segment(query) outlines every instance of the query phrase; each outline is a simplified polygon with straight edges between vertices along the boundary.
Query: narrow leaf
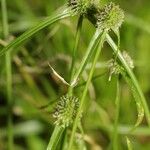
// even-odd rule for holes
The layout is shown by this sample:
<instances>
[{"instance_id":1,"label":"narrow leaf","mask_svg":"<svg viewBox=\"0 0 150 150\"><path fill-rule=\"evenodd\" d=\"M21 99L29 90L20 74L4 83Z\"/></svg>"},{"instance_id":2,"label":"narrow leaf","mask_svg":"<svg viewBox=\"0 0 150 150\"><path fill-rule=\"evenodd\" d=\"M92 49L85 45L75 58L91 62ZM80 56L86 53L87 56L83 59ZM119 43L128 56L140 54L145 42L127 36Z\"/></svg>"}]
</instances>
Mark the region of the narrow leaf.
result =
<instances>
[{"instance_id":1,"label":"narrow leaf","mask_svg":"<svg viewBox=\"0 0 150 150\"><path fill-rule=\"evenodd\" d=\"M144 110L143 106L141 102L141 99L135 87L132 83L131 79L129 77L125 76L125 78L131 89L134 99L136 103L137 110L138 114L137 120L132 130L131 131L135 129L136 127L140 125L143 119L144 115Z\"/></svg>"},{"instance_id":2,"label":"narrow leaf","mask_svg":"<svg viewBox=\"0 0 150 150\"><path fill-rule=\"evenodd\" d=\"M66 81L65 80L65 79L58 74L48 62L48 64L51 70L55 77L59 80L64 84L70 86L70 84Z\"/></svg>"},{"instance_id":3,"label":"narrow leaf","mask_svg":"<svg viewBox=\"0 0 150 150\"><path fill-rule=\"evenodd\" d=\"M60 126L55 126L55 128L51 137L49 143L47 147L47 150L55 150L57 148L58 144L59 141L64 130L65 129Z\"/></svg>"},{"instance_id":4,"label":"narrow leaf","mask_svg":"<svg viewBox=\"0 0 150 150\"><path fill-rule=\"evenodd\" d=\"M125 60L123 56L120 51L119 51L117 55L118 55L117 57L123 66L125 70L130 78L132 83L133 84L135 89L136 89L136 91L138 94L140 98L140 101L143 106L144 112L145 110L145 114L149 127L150 125L150 112L148 107L147 102L142 91L136 78L130 67L126 61ZM108 43L112 48L112 50L116 53L118 49L117 46L109 35L107 33L106 38Z\"/></svg>"},{"instance_id":5,"label":"narrow leaf","mask_svg":"<svg viewBox=\"0 0 150 150\"><path fill-rule=\"evenodd\" d=\"M115 110L116 108L115 120L114 124L113 137L113 150L118 150L118 125L119 119L120 105L120 89L118 77L117 78L117 84L116 89L117 87L116 92L116 96L115 103L116 107Z\"/></svg>"},{"instance_id":6,"label":"narrow leaf","mask_svg":"<svg viewBox=\"0 0 150 150\"><path fill-rule=\"evenodd\" d=\"M77 84L79 77L83 71L92 55L95 50L95 49L97 46L99 42L99 37L101 36L102 32L98 30L96 30L96 31L92 38L85 54L79 67L77 70L77 72L75 74L71 83L72 86L75 86Z\"/></svg>"},{"instance_id":7,"label":"narrow leaf","mask_svg":"<svg viewBox=\"0 0 150 150\"><path fill-rule=\"evenodd\" d=\"M10 50L10 49L20 45L25 41L33 36L33 35L49 25L50 25L62 19L70 16L71 14L70 9L68 8L64 8L60 9L57 13L57 11L51 16L50 16L43 20L35 26L25 32L17 38L4 48L1 50L0 51L0 56L1 56L6 53L6 51Z\"/></svg>"}]
</instances>

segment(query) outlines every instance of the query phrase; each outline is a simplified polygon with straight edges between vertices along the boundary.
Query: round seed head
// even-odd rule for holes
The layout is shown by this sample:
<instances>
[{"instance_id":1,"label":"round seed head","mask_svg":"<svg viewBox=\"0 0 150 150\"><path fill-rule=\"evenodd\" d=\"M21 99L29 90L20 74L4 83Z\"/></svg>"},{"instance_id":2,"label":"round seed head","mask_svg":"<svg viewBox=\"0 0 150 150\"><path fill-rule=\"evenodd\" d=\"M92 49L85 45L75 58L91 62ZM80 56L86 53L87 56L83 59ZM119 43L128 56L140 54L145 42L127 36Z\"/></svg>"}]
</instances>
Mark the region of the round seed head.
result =
<instances>
[{"instance_id":1,"label":"round seed head","mask_svg":"<svg viewBox=\"0 0 150 150\"><path fill-rule=\"evenodd\" d=\"M121 73L125 70L121 67L123 66L121 66L116 62L114 62L116 61L112 59L110 62L109 66L110 70L110 74L115 74L116 75Z\"/></svg>"},{"instance_id":2,"label":"round seed head","mask_svg":"<svg viewBox=\"0 0 150 150\"><path fill-rule=\"evenodd\" d=\"M53 117L56 119L55 124L58 125L59 125L65 128L66 127L67 127L72 124L76 116L79 105L79 101L78 98L74 97L64 96L62 96L58 102L56 106L55 113L54 111Z\"/></svg>"},{"instance_id":3,"label":"round seed head","mask_svg":"<svg viewBox=\"0 0 150 150\"><path fill-rule=\"evenodd\" d=\"M78 14L82 15L85 15L87 12L88 7L89 9L90 4L90 0L68 0L68 6L72 9L74 14L80 13Z\"/></svg>"},{"instance_id":4,"label":"round seed head","mask_svg":"<svg viewBox=\"0 0 150 150\"><path fill-rule=\"evenodd\" d=\"M104 8L100 9L99 8L99 13L97 15L97 27L103 30L106 29L108 30L113 29L118 29L121 25L124 20L124 13L122 9L117 5L113 4L115 3L110 2L110 3L104 6Z\"/></svg>"}]
</instances>

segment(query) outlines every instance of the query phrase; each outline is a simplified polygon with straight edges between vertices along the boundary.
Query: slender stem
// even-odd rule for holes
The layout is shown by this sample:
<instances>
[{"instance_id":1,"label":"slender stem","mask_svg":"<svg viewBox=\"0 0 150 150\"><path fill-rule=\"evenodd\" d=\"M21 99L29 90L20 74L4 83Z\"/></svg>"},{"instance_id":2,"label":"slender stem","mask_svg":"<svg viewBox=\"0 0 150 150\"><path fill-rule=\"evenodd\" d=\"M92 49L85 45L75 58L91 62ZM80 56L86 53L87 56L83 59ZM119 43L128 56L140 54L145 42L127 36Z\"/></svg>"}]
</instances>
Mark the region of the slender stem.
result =
<instances>
[{"instance_id":1,"label":"slender stem","mask_svg":"<svg viewBox=\"0 0 150 150\"><path fill-rule=\"evenodd\" d=\"M118 124L119 116L120 102L120 91L118 77L117 78L117 85L116 98L115 103L116 107L115 111L116 110L115 120L114 124L113 139L113 150L118 150L118 142L117 144L118 138Z\"/></svg>"},{"instance_id":2,"label":"slender stem","mask_svg":"<svg viewBox=\"0 0 150 150\"><path fill-rule=\"evenodd\" d=\"M47 150L55 150L58 145L58 143L64 130L65 129L60 126L55 126L55 128L50 139L49 143L47 147Z\"/></svg>"},{"instance_id":3,"label":"slender stem","mask_svg":"<svg viewBox=\"0 0 150 150\"><path fill-rule=\"evenodd\" d=\"M63 135L62 144L61 146L62 150L66 150L67 140L67 128L66 128Z\"/></svg>"},{"instance_id":4,"label":"slender stem","mask_svg":"<svg viewBox=\"0 0 150 150\"><path fill-rule=\"evenodd\" d=\"M2 20L3 34L5 40L7 38L9 33L8 22L7 13L6 0L1 0L1 4L2 16Z\"/></svg>"},{"instance_id":5,"label":"slender stem","mask_svg":"<svg viewBox=\"0 0 150 150\"><path fill-rule=\"evenodd\" d=\"M132 82L136 89L138 93L141 98L141 100L145 113L148 125L150 126L150 114L148 106L146 100L142 91L134 74L130 68L122 55L120 51L119 51L117 55L118 59L119 59L123 66L126 70L128 74L132 81ZM118 49L116 45L109 35L107 33L106 37L107 41L112 48L115 53L116 53Z\"/></svg>"},{"instance_id":6,"label":"slender stem","mask_svg":"<svg viewBox=\"0 0 150 150\"><path fill-rule=\"evenodd\" d=\"M127 144L128 150L133 150L132 145L128 137L126 137Z\"/></svg>"},{"instance_id":7,"label":"slender stem","mask_svg":"<svg viewBox=\"0 0 150 150\"><path fill-rule=\"evenodd\" d=\"M98 42L100 34L101 34L101 31L100 30L96 30L96 31L93 37L92 38L88 48L84 57L78 69L77 70L77 71L74 76L72 82L73 85L76 84L77 81L79 77L84 69L92 54L95 49L95 47L97 47Z\"/></svg>"},{"instance_id":8,"label":"slender stem","mask_svg":"<svg viewBox=\"0 0 150 150\"><path fill-rule=\"evenodd\" d=\"M101 49L103 45L106 33L107 32L103 32L100 38L100 40L97 45L96 47L97 49L96 48L96 53L92 64L90 72L88 77L87 82L84 89L81 99L80 104L77 115L74 121L73 127L70 140L68 150L71 150L72 148L73 141L75 134L78 123L79 120L83 109L83 104L84 106L85 99L88 89L89 86L94 72L96 63L98 59L99 55L101 51ZM99 48L97 48L98 46L99 43ZM98 33L97 30L96 33Z\"/></svg>"},{"instance_id":9,"label":"slender stem","mask_svg":"<svg viewBox=\"0 0 150 150\"><path fill-rule=\"evenodd\" d=\"M73 47L72 57L71 70L70 75L71 73L71 77L70 80L72 81L73 76L75 69L74 70L75 65L76 55L79 43L81 34L82 24L83 20L83 16L80 16L78 22L76 35L74 49ZM69 95L73 95L72 94L73 87L71 85L69 88Z\"/></svg>"},{"instance_id":10,"label":"slender stem","mask_svg":"<svg viewBox=\"0 0 150 150\"><path fill-rule=\"evenodd\" d=\"M72 80L74 69L73 69L74 67L75 60L76 54L76 53L78 46L80 38L81 28L82 28L83 16L80 16L78 21L77 30L75 44L73 51L72 57L71 72L71 78ZM54 149L52 150L56 149L57 144L64 130L62 127L56 126L52 134L49 144L47 148L47 150L51 150ZM69 95L72 95L72 88L74 88L70 86L69 89Z\"/></svg>"},{"instance_id":11,"label":"slender stem","mask_svg":"<svg viewBox=\"0 0 150 150\"><path fill-rule=\"evenodd\" d=\"M13 150L13 128L12 111L13 102L12 97L12 73L11 69L12 71L11 64L11 56L10 52L7 52L5 56L6 73L6 89L7 95L8 111L8 121L7 119L8 123L8 150ZM3 33L4 39L8 39L7 38L9 34L8 21L7 13L6 0L1 0L2 16Z\"/></svg>"},{"instance_id":12,"label":"slender stem","mask_svg":"<svg viewBox=\"0 0 150 150\"><path fill-rule=\"evenodd\" d=\"M11 61L11 57L10 52L7 52L6 55L5 59L6 69L6 74L7 92L8 108L8 150L12 150L13 148L13 125L12 110L13 105L12 92L12 72Z\"/></svg>"}]
</instances>

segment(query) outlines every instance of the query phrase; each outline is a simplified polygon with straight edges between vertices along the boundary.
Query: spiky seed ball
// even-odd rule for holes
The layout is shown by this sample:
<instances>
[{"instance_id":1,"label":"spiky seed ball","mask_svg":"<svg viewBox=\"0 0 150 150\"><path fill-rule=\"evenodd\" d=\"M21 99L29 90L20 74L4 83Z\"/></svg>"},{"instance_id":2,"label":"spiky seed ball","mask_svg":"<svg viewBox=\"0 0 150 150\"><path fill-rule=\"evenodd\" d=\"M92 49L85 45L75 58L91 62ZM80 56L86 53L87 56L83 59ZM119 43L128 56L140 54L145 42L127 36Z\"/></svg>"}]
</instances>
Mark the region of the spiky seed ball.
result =
<instances>
[{"instance_id":1,"label":"spiky seed ball","mask_svg":"<svg viewBox=\"0 0 150 150\"><path fill-rule=\"evenodd\" d=\"M77 11L78 7L78 0L68 0L68 6L72 8L71 9L74 11Z\"/></svg>"},{"instance_id":2,"label":"spiky seed ball","mask_svg":"<svg viewBox=\"0 0 150 150\"><path fill-rule=\"evenodd\" d=\"M67 94L66 96L62 96L58 102L56 106L55 113L54 111L53 117L56 119L55 124L58 125L59 125L65 128L66 127L67 127L72 124L76 116L79 105L79 102L78 98L74 97L69 97Z\"/></svg>"},{"instance_id":3,"label":"spiky seed ball","mask_svg":"<svg viewBox=\"0 0 150 150\"><path fill-rule=\"evenodd\" d=\"M82 15L85 15L87 12L88 7L89 9L90 4L90 0L68 0L68 6L72 9L74 14L80 13L78 14Z\"/></svg>"},{"instance_id":4,"label":"spiky seed ball","mask_svg":"<svg viewBox=\"0 0 150 150\"><path fill-rule=\"evenodd\" d=\"M118 29L122 24L124 20L124 13L122 9L117 5L113 4L115 3L110 2L110 3L104 6L104 8L100 9L99 8L99 13L97 15L97 27L103 30L106 29L110 30L111 29Z\"/></svg>"}]
</instances>

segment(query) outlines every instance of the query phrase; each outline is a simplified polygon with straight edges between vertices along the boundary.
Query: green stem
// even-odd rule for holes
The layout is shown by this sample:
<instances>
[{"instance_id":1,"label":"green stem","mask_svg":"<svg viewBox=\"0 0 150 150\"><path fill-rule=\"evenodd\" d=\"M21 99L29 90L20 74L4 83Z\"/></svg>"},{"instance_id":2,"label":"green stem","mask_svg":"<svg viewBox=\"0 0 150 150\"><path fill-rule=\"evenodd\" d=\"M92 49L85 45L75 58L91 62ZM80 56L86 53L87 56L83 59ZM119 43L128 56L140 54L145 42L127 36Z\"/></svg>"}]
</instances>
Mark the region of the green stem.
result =
<instances>
[{"instance_id":1,"label":"green stem","mask_svg":"<svg viewBox=\"0 0 150 150\"><path fill-rule=\"evenodd\" d=\"M78 125L78 122L82 113L83 107L85 100L85 99L88 89L89 86L94 72L96 63L98 59L99 55L101 51L101 49L103 45L105 38L106 32L103 32L100 38L100 40L97 44L96 47L96 52L91 68L87 81L87 82L84 89L81 99L80 104L77 115L74 121L73 127L70 140L68 150L72 150L72 146L74 137L75 135L76 129ZM98 33L98 30L95 32ZM99 48L97 48L98 46L99 43Z\"/></svg>"},{"instance_id":2,"label":"green stem","mask_svg":"<svg viewBox=\"0 0 150 150\"><path fill-rule=\"evenodd\" d=\"M50 25L64 18L68 17L72 15L72 13L70 9L71 8L63 8L61 11L57 12L56 12L51 16L48 17L44 20L39 23L35 26L25 32L20 36L13 41L8 45L0 51L0 56L2 56L5 52L6 54L6 51L10 50L10 49L20 45L25 41L28 39L32 38L30 37L32 36L36 33L49 25Z\"/></svg>"},{"instance_id":3,"label":"green stem","mask_svg":"<svg viewBox=\"0 0 150 150\"><path fill-rule=\"evenodd\" d=\"M64 130L64 128L60 126L55 126L55 128L50 139L49 143L47 147L47 150L55 150L57 148L58 144L59 141Z\"/></svg>"},{"instance_id":4,"label":"green stem","mask_svg":"<svg viewBox=\"0 0 150 150\"><path fill-rule=\"evenodd\" d=\"M7 38L9 33L8 24L7 13L6 0L1 0L1 4L2 14L2 25L3 31L3 35L5 39Z\"/></svg>"},{"instance_id":5,"label":"green stem","mask_svg":"<svg viewBox=\"0 0 150 150\"><path fill-rule=\"evenodd\" d=\"M142 91L134 74L130 68L122 55L120 51L117 53L117 56L120 61L127 72L132 81L132 82L136 89L138 93L141 98L141 100L145 113L148 125L150 126L150 114L148 106L146 100ZM117 52L118 48L117 46L108 34L106 36L107 41L112 48L115 53Z\"/></svg>"},{"instance_id":6,"label":"green stem","mask_svg":"<svg viewBox=\"0 0 150 150\"><path fill-rule=\"evenodd\" d=\"M7 95L8 111L8 121L7 119L8 123L8 150L13 150L13 128L12 111L13 104L12 95L12 73L11 69L12 71L11 64L11 56L10 52L7 52L5 56L6 73L6 89ZM6 4L6 0L1 0L2 16L3 33L4 39L7 39L9 34L8 24L7 9Z\"/></svg>"},{"instance_id":7,"label":"green stem","mask_svg":"<svg viewBox=\"0 0 150 150\"><path fill-rule=\"evenodd\" d=\"M75 65L76 55L79 43L81 34L82 24L83 20L83 16L80 16L78 22L76 35L74 49L73 47L72 57L71 70L70 75L71 73L71 77L70 80L72 81L73 76L74 72L75 68L74 70ZM73 95L72 94L73 87L71 85L69 88L69 95Z\"/></svg>"},{"instance_id":8,"label":"green stem","mask_svg":"<svg viewBox=\"0 0 150 150\"><path fill-rule=\"evenodd\" d=\"M88 48L84 57L78 69L77 70L77 71L74 76L72 82L73 85L77 83L78 79L85 67L91 56L93 52L97 46L98 45L99 37L101 34L100 30L96 30L96 31L93 37L92 38Z\"/></svg>"},{"instance_id":9,"label":"green stem","mask_svg":"<svg viewBox=\"0 0 150 150\"><path fill-rule=\"evenodd\" d=\"M72 79L74 71L74 66L76 55L76 53L80 39L81 29L82 28L83 16L80 16L78 21L77 30L75 44L73 51L72 57L71 72L71 79ZM48 146L47 150L51 150L54 149L52 150L56 149L57 144L62 134L64 130L64 129L58 126L56 126L54 130ZM69 89L69 95L72 95L72 88L74 88L70 86ZM59 139L58 138L59 136Z\"/></svg>"},{"instance_id":10,"label":"green stem","mask_svg":"<svg viewBox=\"0 0 150 150\"><path fill-rule=\"evenodd\" d=\"M119 116L120 102L120 91L118 77L117 78L117 85L116 98L115 103L116 107L115 111L116 110L115 120L114 125L113 138L112 142L113 140L113 150L118 150L118 141L117 143L118 139L118 124Z\"/></svg>"},{"instance_id":11,"label":"green stem","mask_svg":"<svg viewBox=\"0 0 150 150\"><path fill-rule=\"evenodd\" d=\"M6 71L6 80L7 86L6 84L7 88L6 86L7 90L7 94L8 106L8 150L12 150L13 148L13 126L12 111L13 104L12 95L12 74L11 61L11 57L10 52L7 52L5 57Z\"/></svg>"},{"instance_id":12,"label":"green stem","mask_svg":"<svg viewBox=\"0 0 150 150\"><path fill-rule=\"evenodd\" d=\"M128 150L133 150L133 148L131 142L127 136L126 138Z\"/></svg>"}]
</instances>

